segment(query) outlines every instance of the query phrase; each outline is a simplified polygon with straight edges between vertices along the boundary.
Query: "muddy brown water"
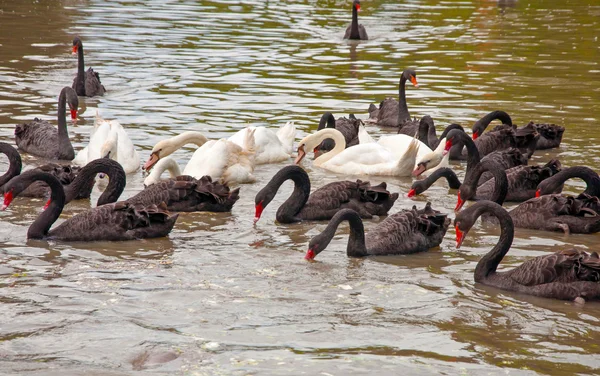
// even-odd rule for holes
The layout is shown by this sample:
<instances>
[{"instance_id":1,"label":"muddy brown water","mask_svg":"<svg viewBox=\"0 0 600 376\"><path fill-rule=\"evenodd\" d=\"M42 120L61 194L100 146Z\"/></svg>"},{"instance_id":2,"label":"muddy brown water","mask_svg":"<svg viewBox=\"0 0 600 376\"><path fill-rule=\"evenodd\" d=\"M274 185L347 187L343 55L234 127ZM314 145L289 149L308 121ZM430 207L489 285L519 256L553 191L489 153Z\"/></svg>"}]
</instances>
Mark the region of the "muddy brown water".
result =
<instances>
[{"instance_id":1,"label":"muddy brown water","mask_svg":"<svg viewBox=\"0 0 600 376\"><path fill-rule=\"evenodd\" d=\"M231 214L183 213L169 238L129 242L61 243L25 240L27 227L41 210L42 200L19 199L0 216L0 369L2 374L76 375L183 374L197 375L370 374L453 375L597 374L600 367L600 303L589 303L584 306L509 293L473 283L473 270L478 259L496 243L499 229L478 224L460 250L456 250L452 228L439 248L409 256L350 259L345 254L347 225L342 227L329 247L311 264L302 259L309 239L323 229L326 223L275 224L275 209L292 190L288 182L253 228L253 196L284 163L257 167L258 183L242 186L241 197ZM521 125L531 120L556 123L567 127L561 148L535 154L533 164L558 156L564 165L585 164L597 169L600 153L597 148L600 101L600 6L589 1L363 1L360 18L372 39L356 44L341 39L350 18L350 1L41 1L33 2L0 1L0 140L13 142L14 125L37 116L55 121L57 94L63 86L70 86L76 70L76 58L69 53L73 34L83 37L87 64L99 72L108 92L104 97L81 98L80 118L68 128L77 151L87 143L96 110L123 123L145 160L156 141L185 130L200 130L210 138L225 137L249 124L276 127L292 119L298 127L298 138L315 129L322 111L366 118L368 105L395 94L400 71L409 66L417 69L420 88L408 88L408 105L414 116L431 115L439 126L454 122L468 126L489 110L504 109ZM574 247L597 250L599 235L573 235L517 230L515 242L502 267L507 268L548 252ZM453 217L456 195L441 183L413 202L405 197L412 179L369 178L374 184L386 179L391 190L403 193L391 212L430 202ZM304 164L315 186L346 178L311 166L310 157ZM129 175L125 198L143 188L142 172ZM76 202L66 208L61 219L90 208L91 202ZM186 162L194 148L186 148L175 155L181 165ZM367 126L374 137L393 132ZM27 167L44 162L24 155ZM584 186L579 181L567 186L574 193ZM367 229L377 225L378 219L365 224ZM101 194L95 189L92 202Z\"/></svg>"}]
</instances>

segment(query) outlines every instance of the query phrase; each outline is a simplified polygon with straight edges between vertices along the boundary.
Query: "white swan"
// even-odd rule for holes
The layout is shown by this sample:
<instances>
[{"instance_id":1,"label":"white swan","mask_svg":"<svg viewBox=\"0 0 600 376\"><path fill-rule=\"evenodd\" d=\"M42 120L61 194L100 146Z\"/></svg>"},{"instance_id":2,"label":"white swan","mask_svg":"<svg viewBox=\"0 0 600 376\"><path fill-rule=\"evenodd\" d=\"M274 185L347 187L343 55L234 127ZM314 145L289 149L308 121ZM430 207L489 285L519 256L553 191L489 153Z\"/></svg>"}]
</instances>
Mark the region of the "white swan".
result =
<instances>
[{"instance_id":1,"label":"white swan","mask_svg":"<svg viewBox=\"0 0 600 376\"><path fill-rule=\"evenodd\" d=\"M419 147L413 173L414 177L423 174L427 175L440 168L449 166L449 156L443 156L445 143L445 139L441 141L436 149L432 151L426 144L418 140ZM403 134L399 134L387 136L382 136L377 142L372 138L362 126L359 132L359 141L361 144L366 143L371 143L376 142L385 148L399 158L403 155L405 151L414 140L414 138Z\"/></svg>"},{"instance_id":2,"label":"white swan","mask_svg":"<svg viewBox=\"0 0 600 376\"><path fill-rule=\"evenodd\" d=\"M148 171L162 158L166 157L187 144L194 144L199 146L186 166L183 171L183 175L189 175L198 179L206 175L210 176L215 180L220 179L224 183L250 183L256 181L252 173L254 169L254 131L247 131L244 148L226 139L214 140L208 140L201 132L188 131L181 134L159 142L155 145L149 158L143 168Z\"/></svg>"},{"instance_id":3,"label":"white swan","mask_svg":"<svg viewBox=\"0 0 600 376\"><path fill-rule=\"evenodd\" d=\"M94 128L91 134L89 144L77 154L74 163L78 165L85 165L94 160L108 156L112 159L120 163L126 173L131 173L137 171L140 167L140 158L138 153L125 130L118 121L114 120L108 121L101 118L97 112Z\"/></svg>"},{"instance_id":4,"label":"white swan","mask_svg":"<svg viewBox=\"0 0 600 376\"><path fill-rule=\"evenodd\" d=\"M157 162L149 175L145 178L144 183L145 186L149 186L157 183L161 181L161 177L162 173L166 171L169 172L169 177L172 179L182 175L180 168L176 161L172 157L167 157L161 159Z\"/></svg>"},{"instance_id":5,"label":"white swan","mask_svg":"<svg viewBox=\"0 0 600 376\"><path fill-rule=\"evenodd\" d=\"M248 132L254 130L255 148L255 164L262 164L282 162L288 160L291 156L293 149L293 144L296 133L296 128L293 122L288 122L276 132L266 127L248 127L237 132L229 138L229 140L244 148L244 143Z\"/></svg>"},{"instance_id":6,"label":"white swan","mask_svg":"<svg viewBox=\"0 0 600 376\"><path fill-rule=\"evenodd\" d=\"M295 161L296 165L306 156L306 150L312 150L324 140L328 138L333 139L335 146L331 151L323 154L314 160L313 165L327 169L334 172L353 175L409 176L414 168L419 145L416 139L405 149L403 154L399 157L378 143L359 144L345 149L345 140L342 134L335 129L327 128L307 136L298 144L298 156Z\"/></svg>"}]
</instances>

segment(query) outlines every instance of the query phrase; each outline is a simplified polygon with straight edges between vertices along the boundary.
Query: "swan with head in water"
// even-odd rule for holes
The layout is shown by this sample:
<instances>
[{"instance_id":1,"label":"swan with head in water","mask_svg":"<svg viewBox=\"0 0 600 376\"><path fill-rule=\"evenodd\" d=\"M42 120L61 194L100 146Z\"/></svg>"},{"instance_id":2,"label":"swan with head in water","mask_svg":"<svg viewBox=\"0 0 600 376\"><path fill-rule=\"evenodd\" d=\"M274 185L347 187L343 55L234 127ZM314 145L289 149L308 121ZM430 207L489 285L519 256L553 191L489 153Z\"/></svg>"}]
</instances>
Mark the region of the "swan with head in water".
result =
<instances>
[{"instance_id":1,"label":"swan with head in water","mask_svg":"<svg viewBox=\"0 0 600 376\"><path fill-rule=\"evenodd\" d=\"M15 129L15 141L19 149L34 155L45 158L59 160L73 160L75 156L74 150L68 135L66 119L66 106L69 105L73 119L77 118L78 98L74 90L68 87L64 87L60 93L58 103L58 111L57 116L58 128L56 128L46 121L35 118L32 122L23 124L17 125Z\"/></svg>"},{"instance_id":2,"label":"swan with head in water","mask_svg":"<svg viewBox=\"0 0 600 376\"><path fill-rule=\"evenodd\" d=\"M152 238L166 236L172 229L177 219L178 214L171 215L164 204L148 206L131 204L125 201L99 206L70 218L51 230L50 228L60 215L65 203L65 192L59 181L53 175L35 170L30 170L16 177L4 186L4 201L3 210L7 208L15 197L35 181L40 180L49 185L51 189L50 203L45 211L41 213L28 229L27 237L31 239L43 239L68 241L127 240L146 238Z\"/></svg>"},{"instance_id":3,"label":"swan with head in water","mask_svg":"<svg viewBox=\"0 0 600 376\"><path fill-rule=\"evenodd\" d=\"M160 159L170 155L177 150L187 144L194 144L199 146L186 166L183 171L183 175L188 175L198 179L204 176L208 176L225 184L238 183L250 183L255 181L253 174L255 164L254 157L254 129L245 133L244 148L226 139L214 140L208 140L201 132L188 131L168 139L158 142L153 148L150 156L142 169L149 171Z\"/></svg>"},{"instance_id":4,"label":"swan with head in water","mask_svg":"<svg viewBox=\"0 0 600 376\"><path fill-rule=\"evenodd\" d=\"M398 194L387 191L385 182L373 186L368 182L358 181L339 181L327 184L311 193L310 180L307 173L300 166L293 165L282 168L255 196L255 224L260 218L263 211L274 198L282 184L291 179L294 183L294 190L291 196L277 209L276 220L281 223L291 223L303 220L324 220L329 219L338 211L345 208L350 208L356 210L362 218L371 218L375 215L386 215L398 197Z\"/></svg>"},{"instance_id":5,"label":"swan with head in water","mask_svg":"<svg viewBox=\"0 0 600 376\"><path fill-rule=\"evenodd\" d=\"M345 32L344 39L357 40L368 40L368 36L365 27L361 24L358 23L358 13L361 9L360 0L354 0L352 6L352 19L351 23L347 28Z\"/></svg>"},{"instance_id":6,"label":"swan with head in water","mask_svg":"<svg viewBox=\"0 0 600 376\"><path fill-rule=\"evenodd\" d=\"M510 249L514 236L514 227L513 220L507 211L497 204L489 201L481 201L456 215L455 224L457 248L460 248L468 232L473 226L478 217L484 214L494 216L500 224L501 232L497 245L477 263L473 277L476 282L506 290L547 298L566 300L600 300L600 259L597 252L589 253L575 249L559 251L552 254L533 258L510 270L501 272L497 271L498 266Z\"/></svg>"},{"instance_id":7,"label":"swan with head in water","mask_svg":"<svg viewBox=\"0 0 600 376\"><path fill-rule=\"evenodd\" d=\"M362 221L357 213L350 209L344 209L338 212L331 220L323 232L311 239L305 259L312 260L329 245L340 223L347 220L350 225L350 235L347 247L347 255L351 257L362 257L374 255L390 255L409 254L426 251L431 248L439 245L443 239L450 222L446 215L432 209L429 202L424 209L418 210L414 207L410 210L403 210L388 217L365 235Z\"/></svg>"},{"instance_id":8,"label":"swan with head in water","mask_svg":"<svg viewBox=\"0 0 600 376\"><path fill-rule=\"evenodd\" d=\"M86 73L84 66L84 54L82 42L78 36L73 39L73 53L78 55L78 69L77 74L73 82L72 87L79 96L85 96L90 97L97 96L101 96L105 93L105 89L100 81L99 74L90 67Z\"/></svg>"}]
</instances>

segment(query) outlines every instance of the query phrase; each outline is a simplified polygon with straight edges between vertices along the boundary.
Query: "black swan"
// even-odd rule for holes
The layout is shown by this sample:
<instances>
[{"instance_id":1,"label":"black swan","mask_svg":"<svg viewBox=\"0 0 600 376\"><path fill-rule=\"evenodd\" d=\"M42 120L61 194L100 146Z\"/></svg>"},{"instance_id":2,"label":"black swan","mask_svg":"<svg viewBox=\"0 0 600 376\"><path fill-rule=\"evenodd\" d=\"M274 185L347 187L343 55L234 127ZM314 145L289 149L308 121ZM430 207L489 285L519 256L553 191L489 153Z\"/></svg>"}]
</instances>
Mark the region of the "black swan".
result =
<instances>
[{"instance_id":1,"label":"black swan","mask_svg":"<svg viewBox=\"0 0 600 376\"><path fill-rule=\"evenodd\" d=\"M351 23L347 28L345 32L344 39L359 40L368 40L368 36L365 27L361 24L358 23L358 13L360 10L360 0L354 0L352 10L352 19Z\"/></svg>"},{"instance_id":2,"label":"black swan","mask_svg":"<svg viewBox=\"0 0 600 376\"><path fill-rule=\"evenodd\" d=\"M356 211L364 218L371 218L375 215L386 215L398 197L398 193L391 193L387 191L385 182L372 187L369 182L358 181L341 181L330 183L310 193L310 181L307 173L300 166L292 165L283 168L277 172L265 187L258 192L255 198L255 223L259 220L264 209L273 199L281 185L286 181L291 179L294 183L294 190L290 197L278 208L276 215L277 221L281 223L291 223L303 220L329 220L341 209L350 208Z\"/></svg>"},{"instance_id":3,"label":"black swan","mask_svg":"<svg viewBox=\"0 0 600 376\"><path fill-rule=\"evenodd\" d=\"M205 211L214 212L226 212L231 211L232 206L239 198L239 188L232 190L226 185L215 182L208 175L198 179L186 175L182 175L173 179L163 180L157 183L151 185L131 198L127 199L127 202L138 205L139 204L146 206L153 205L157 205L162 202L166 203L168 210L179 212Z\"/></svg>"},{"instance_id":4,"label":"black swan","mask_svg":"<svg viewBox=\"0 0 600 376\"><path fill-rule=\"evenodd\" d=\"M585 181L587 186L583 194L600 197L600 177L596 172L589 168L584 166L574 166L562 170L561 172L543 181L537 186L536 197L547 194L556 193L560 193L563 188L564 182L572 178L579 178Z\"/></svg>"},{"instance_id":5,"label":"black swan","mask_svg":"<svg viewBox=\"0 0 600 376\"><path fill-rule=\"evenodd\" d=\"M305 259L312 260L327 247L334 235L337 228L341 222L348 220L350 227L350 235L347 247L347 255L351 257L361 257L373 255L392 255L409 254L426 251L431 248L437 246L441 243L451 221L446 215L432 209L429 202L424 209L418 210L414 207L410 210L403 210L388 217L365 235L362 221L359 214L350 209L340 210L331 220L324 231L310 240Z\"/></svg>"},{"instance_id":6,"label":"black swan","mask_svg":"<svg viewBox=\"0 0 600 376\"><path fill-rule=\"evenodd\" d=\"M519 148L530 148L529 142L532 141L523 137L525 135L528 139L532 130L535 130L539 135L536 141L533 145L533 150L543 150L558 147L561 143L565 128L554 124L537 124L531 121L525 126L518 128L512 124L512 120L506 112L502 111L493 111L476 122L472 127L474 140L481 136L492 120L501 120L503 124L510 125L516 132L517 140Z\"/></svg>"},{"instance_id":7,"label":"black swan","mask_svg":"<svg viewBox=\"0 0 600 376\"><path fill-rule=\"evenodd\" d=\"M377 125L391 127L399 127L398 133L406 134L412 136L416 134L419 125L419 121L415 119L411 120L406 102L405 87L406 81L410 81L415 87L418 87L416 72L411 69L405 69L402 74L399 83L399 102L392 98L387 98L379 104L379 108L372 104L369 106L369 118L371 122L376 122Z\"/></svg>"},{"instance_id":8,"label":"black swan","mask_svg":"<svg viewBox=\"0 0 600 376\"><path fill-rule=\"evenodd\" d=\"M362 121L350 114L348 119L344 117L336 119L331 112L325 112L322 116L317 130L321 130L325 128L334 128L340 131L343 135L346 141L346 147L357 145L359 141L358 135L360 126L362 125ZM334 143L332 139L325 139L313 152L324 152L332 150L334 146Z\"/></svg>"},{"instance_id":9,"label":"black swan","mask_svg":"<svg viewBox=\"0 0 600 376\"><path fill-rule=\"evenodd\" d=\"M447 134L446 139L445 153L451 150L455 144L465 145L467 152L467 163L466 176L481 160L493 160L505 169L507 169L521 165L527 165L528 159L516 148L511 148L490 153L481 159L479 151L472 139L463 131L459 129L454 129ZM483 183L491 178L491 174L483 174L478 184Z\"/></svg>"},{"instance_id":10,"label":"black swan","mask_svg":"<svg viewBox=\"0 0 600 376\"><path fill-rule=\"evenodd\" d=\"M76 91L77 95L90 97L97 96L102 96L106 90L100 81L99 74L90 67L86 72L84 68L84 54L82 42L78 36L73 39L73 53L78 53L78 68L77 75L73 81L72 88Z\"/></svg>"},{"instance_id":11,"label":"black swan","mask_svg":"<svg viewBox=\"0 0 600 376\"><path fill-rule=\"evenodd\" d=\"M19 195L28 185L37 180L42 180L51 187L51 201L46 210L42 212L29 228L27 237L31 239L46 239L70 241L86 241L107 240L112 241L159 237L166 236L172 229L177 219L178 214L171 215L164 204L148 206L131 204L125 201L99 206L80 214L73 216L51 230L50 228L60 215L65 203L65 193L61 184L55 177L49 174L35 170L30 170L14 178L4 186L4 201L3 210L7 208L15 197Z\"/></svg>"},{"instance_id":12,"label":"black swan","mask_svg":"<svg viewBox=\"0 0 600 376\"><path fill-rule=\"evenodd\" d=\"M476 282L506 290L547 298L566 300L574 300L578 299L593 300L600 298L600 259L596 251L590 254L575 249L559 251L552 254L533 258L510 270L502 272L497 271L498 266L510 249L514 236L514 226L512 217L498 204L488 201L481 201L456 215L455 222L457 248L460 248L467 233L471 229L478 217L484 214L495 216L501 227L501 234L498 242L491 251L481 258L475 269L474 278Z\"/></svg>"},{"instance_id":13,"label":"black swan","mask_svg":"<svg viewBox=\"0 0 600 376\"><path fill-rule=\"evenodd\" d=\"M567 234L572 233L594 233L600 231L600 201L597 197L585 195L577 198L555 194L530 199L519 205L509 212L516 227L549 231L562 231ZM501 206L506 198L508 183L505 171L496 164L491 161L478 165L473 174L467 176L458 191L456 211L460 210L466 200L474 199L478 189L476 183L482 173L489 170L494 176L494 189L492 193L492 200ZM483 218L488 220L491 218Z\"/></svg>"},{"instance_id":14,"label":"black swan","mask_svg":"<svg viewBox=\"0 0 600 376\"><path fill-rule=\"evenodd\" d=\"M58 129L46 121L35 118L33 122L17 125L15 129L15 140L18 148L30 154L49 159L66 160L73 160L75 156L74 150L70 141L67 129L66 116L66 106L68 102L72 115L77 112L78 104L78 98L74 90L68 87L65 87L61 90L58 102Z\"/></svg>"},{"instance_id":15,"label":"black swan","mask_svg":"<svg viewBox=\"0 0 600 376\"><path fill-rule=\"evenodd\" d=\"M9 167L6 173L0 176L0 188L14 177L21 173L22 165L22 160L17 150L11 145L0 141L0 154L4 154L8 157L9 163ZM66 187L72 183L76 178L81 170L81 167L49 163L35 168L35 169L52 174ZM48 197L51 189L43 182L39 181L32 184L19 195L23 197L30 197L41 198ZM75 198L85 198L89 197L89 192L87 196L78 196ZM92 188L90 185L90 192Z\"/></svg>"},{"instance_id":16,"label":"black swan","mask_svg":"<svg viewBox=\"0 0 600 376\"><path fill-rule=\"evenodd\" d=\"M551 160L543 166L516 166L505 171L508 179L508 191L505 200L508 201L519 202L528 200L536 196L536 189L539 183L549 178L560 171L560 162L557 160ZM460 188L461 183L452 169L448 168L442 168L435 171L429 176L424 179L413 182L411 189L408 193L409 198L424 192L436 181L443 177L447 180L450 188L455 189ZM490 199L494 189L495 180L492 178L477 187L478 194L476 200ZM477 165L487 163L485 159ZM558 189L552 193L559 193Z\"/></svg>"}]
</instances>

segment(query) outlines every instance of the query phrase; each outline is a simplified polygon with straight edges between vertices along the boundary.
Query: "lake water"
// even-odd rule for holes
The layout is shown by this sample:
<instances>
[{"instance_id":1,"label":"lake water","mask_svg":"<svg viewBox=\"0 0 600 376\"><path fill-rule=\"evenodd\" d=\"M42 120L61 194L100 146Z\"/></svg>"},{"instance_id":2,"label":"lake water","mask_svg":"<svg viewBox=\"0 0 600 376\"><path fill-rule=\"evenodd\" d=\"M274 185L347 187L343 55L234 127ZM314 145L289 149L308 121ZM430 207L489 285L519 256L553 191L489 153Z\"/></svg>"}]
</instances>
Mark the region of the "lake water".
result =
<instances>
[{"instance_id":1,"label":"lake water","mask_svg":"<svg viewBox=\"0 0 600 376\"><path fill-rule=\"evenodd\" d=\"M598 374L600 366L600 303L577 305L505 292L473 283L475 263L497 242L498 228L477 224L461 249L456 251L453 227L439 248L409 256L350 259L345 254L347 226L343 225L327 250L312 264L303 259L309 239L323 229L326 223L276 224L275 209L293 189L287 182L256 227L252 227L255 194L283 164L257 166L257 183L241 186L241 198L230 213L183 213L168 238L146 241L67 244L25 240L27 228L43 207L42 200L17 199L10 209L0 213L0 374L77 375L184 374L195 375L373 375L469 375ZM366 118L368 105L397 94L397 83L403 68L416 69L420 88L407 88L408 105L414 116L431 115L440 127L454 121L467 127L490 110L507 110L515 123L552 122L567 127L561 148L535 154L532 164L558 157L565 166L584 164L596 169L600 160L598 147L600 100L600 5L585 0L511 1L363 1L359 17L372 39L358 43L341 39L350 19L351 1L109 1L41 0L34 2L0 1L0 140L14 142L14 126L37 116L56 122L56 99L62 86L70 86L76 71L76 58L70 54L73 35L83 38L87 65L99 72L108 92L104 97L80 98L80 117L69 129L76 152L87 143L97 109L104 118L120 120L145 160L155 142L186 130L200 130L210 138L226 137L247 125L277 127L292 119L298 125L298 139L315 130L323 111ZM573 246L596 250L600 235L575 235L517 230L514 246L501 267L510 267L530 258ZM372 184L386 180L391 191L402 192L391 213L430 201L452 217L457 195L442 182L414 201L405 197L412 179L369 177ZM311 166L312 157L303 162L315 186L346 178ZM129 175L125 198L143 189L143 176L141 172ZM67 205L61 219L90 208L89 201ZM185 148L174 155L183 166L194 148ZM394 131L366 127L374 137ZM42 163L32 156L24 156L26 166ZM581 181L567 186L572 193L582 189ZM465 165L454 166L462 177ZM366 222L367 231L380 220ZM92 203L101 193L95 189Z\"/></svg>"}]
</instances>

